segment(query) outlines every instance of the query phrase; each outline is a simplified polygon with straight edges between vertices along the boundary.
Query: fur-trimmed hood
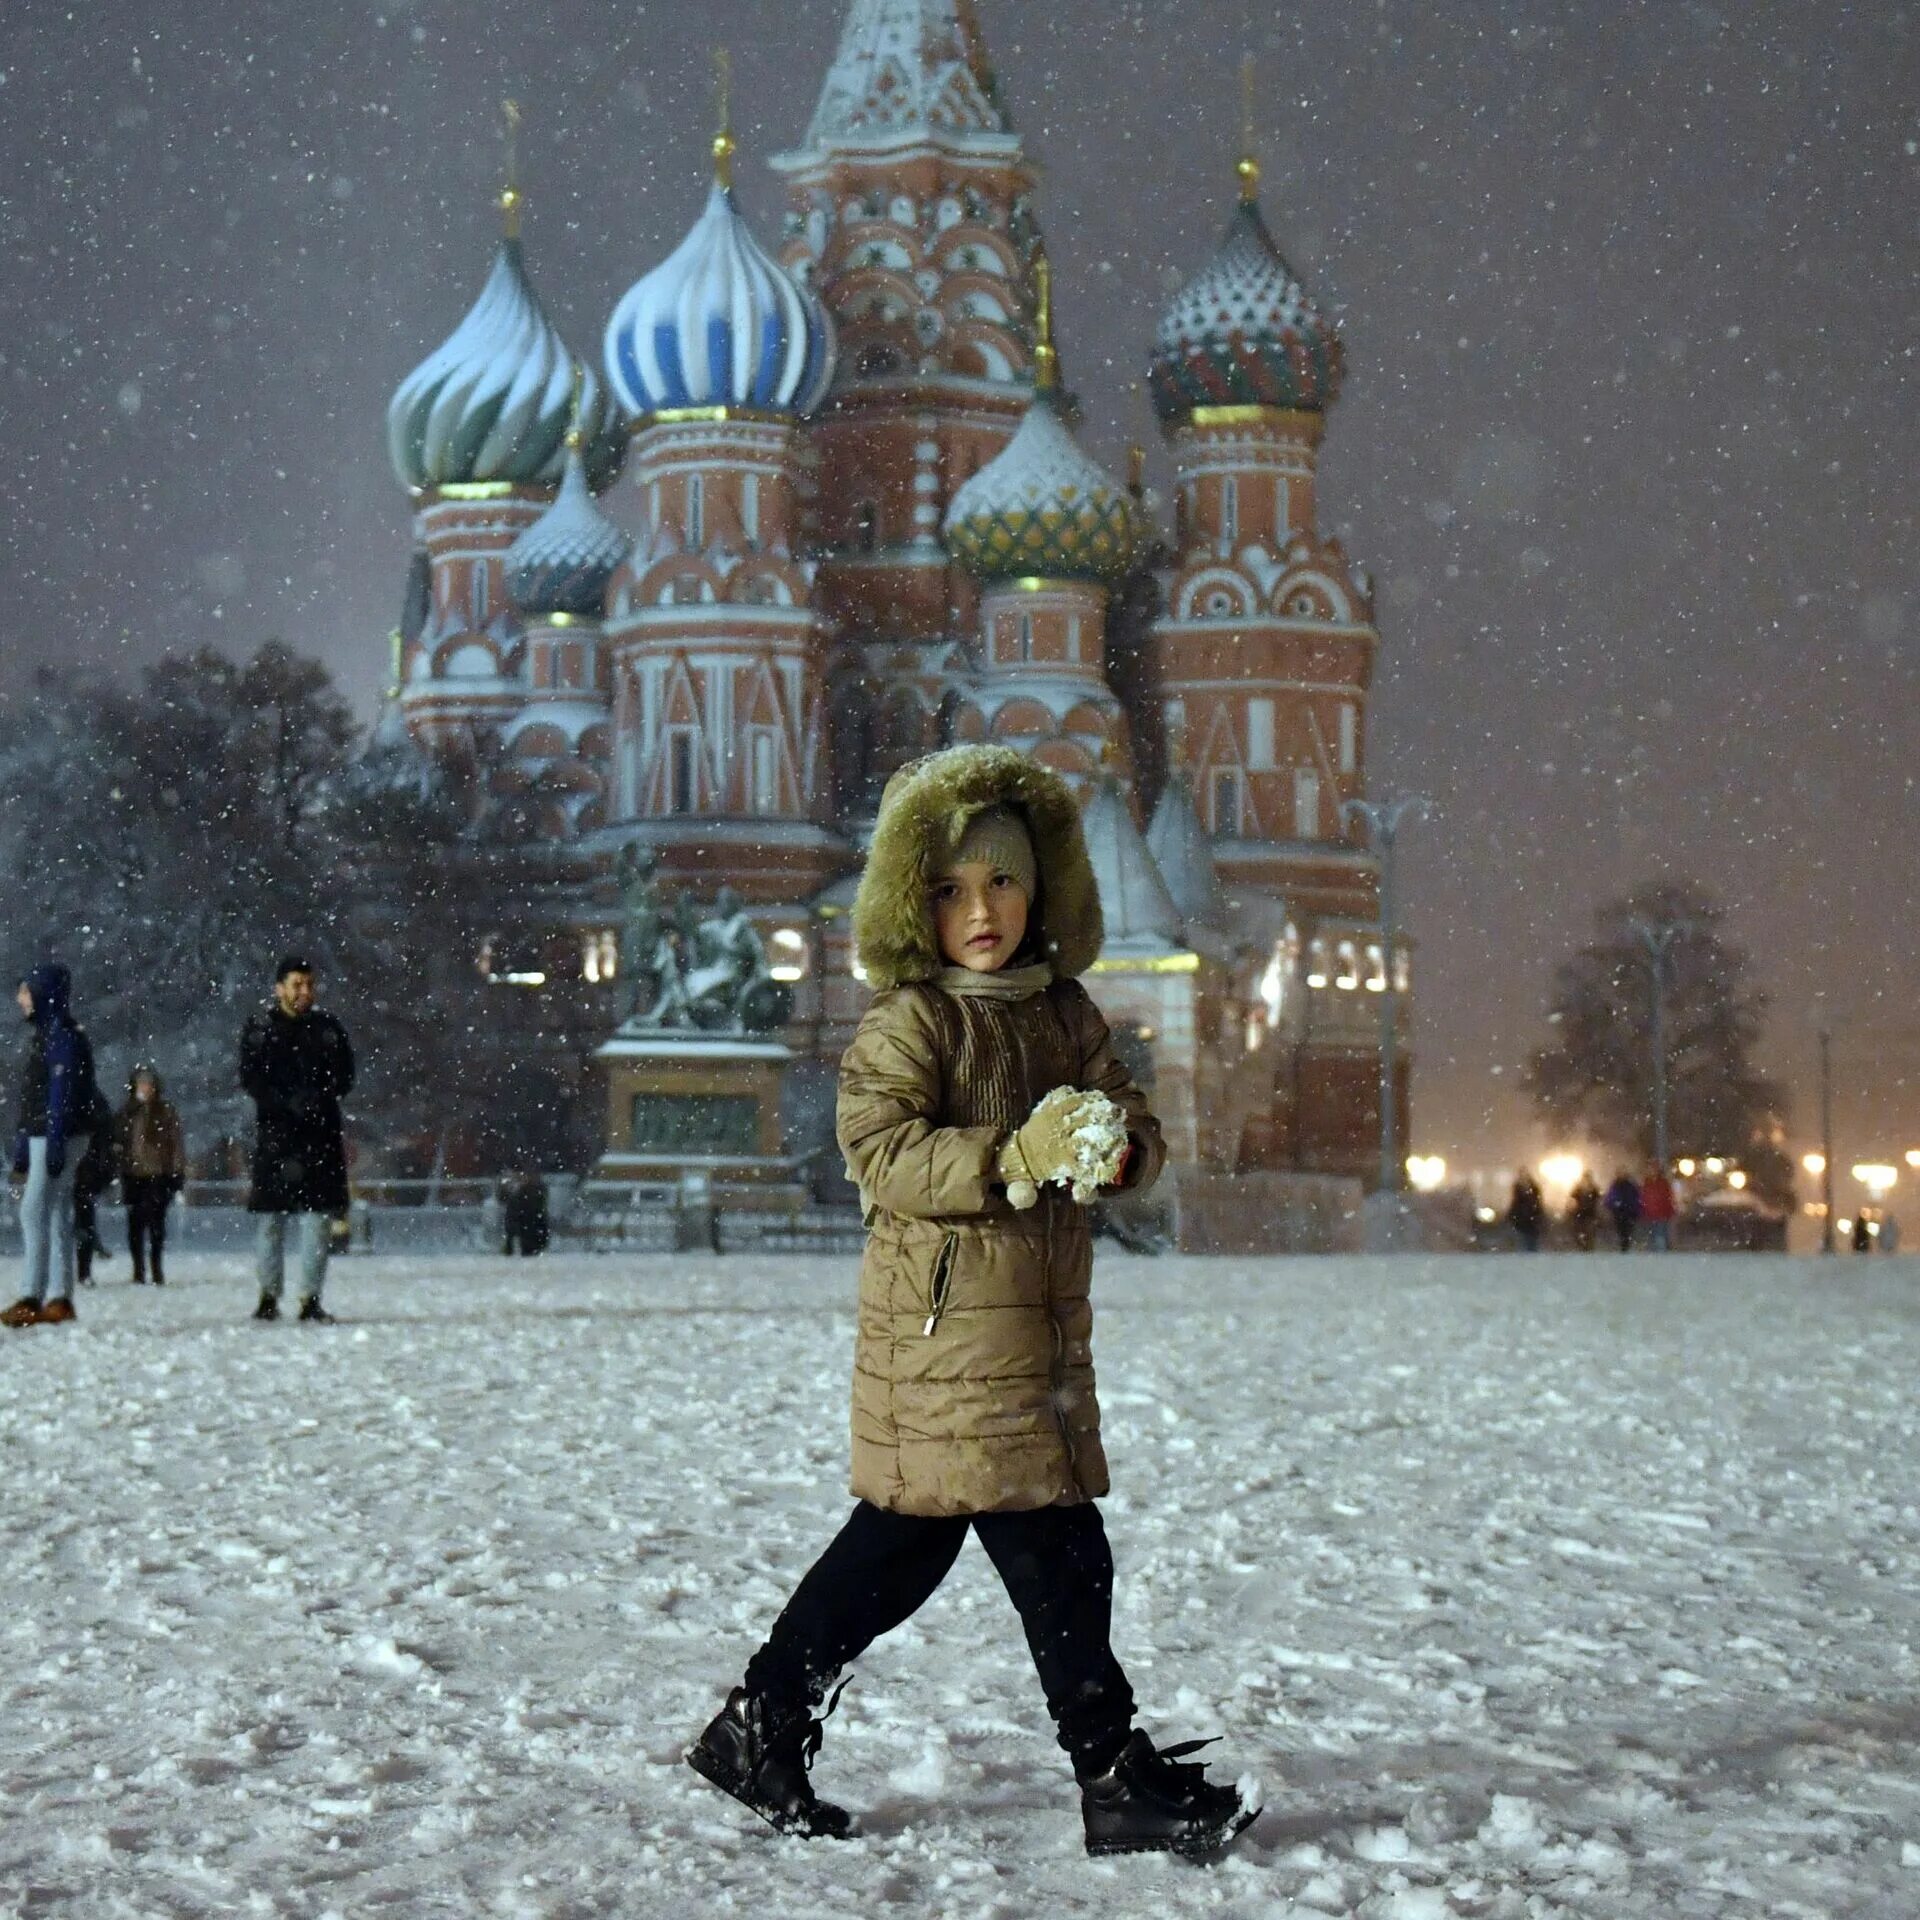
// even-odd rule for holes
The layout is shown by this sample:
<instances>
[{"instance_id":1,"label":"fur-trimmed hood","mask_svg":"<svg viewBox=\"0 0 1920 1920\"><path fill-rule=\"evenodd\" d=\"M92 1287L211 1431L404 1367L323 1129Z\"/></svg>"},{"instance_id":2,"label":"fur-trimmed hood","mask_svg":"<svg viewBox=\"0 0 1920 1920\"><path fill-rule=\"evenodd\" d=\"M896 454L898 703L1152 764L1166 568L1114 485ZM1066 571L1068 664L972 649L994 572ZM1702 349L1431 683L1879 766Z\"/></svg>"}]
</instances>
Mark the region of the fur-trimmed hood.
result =
<instances>
[{"instance_id":1,"label":"fur-trimmed hood","mask_svg":"<svg viewBox=\"0 0 1920 1920\"><path fill-rule=\"evenodd\" d=\"M975 814L1002 804L1024 816L1034 845L1040 884L1029 935L1059 978L1078 977L1096 960L1105 939L1098 890L1084 841L1078 802L1060 777L1016 749L993 746L960 746L915 761L894 774L885 788L872 845L854 905L854 933L859 957L875 992L933 979L942 968L931 911L930 890Z\"/></svg>"}]
</instances>

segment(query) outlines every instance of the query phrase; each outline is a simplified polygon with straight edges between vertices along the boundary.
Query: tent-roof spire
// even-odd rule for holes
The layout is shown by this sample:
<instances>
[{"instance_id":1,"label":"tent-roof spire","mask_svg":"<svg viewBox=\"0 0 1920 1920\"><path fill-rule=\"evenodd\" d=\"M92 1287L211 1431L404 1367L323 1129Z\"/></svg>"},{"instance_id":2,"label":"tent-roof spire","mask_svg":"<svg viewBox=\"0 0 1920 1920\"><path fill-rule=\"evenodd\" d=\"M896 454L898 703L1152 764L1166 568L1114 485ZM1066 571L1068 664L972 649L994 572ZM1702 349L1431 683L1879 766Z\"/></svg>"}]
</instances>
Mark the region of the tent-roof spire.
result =
<instances>
[{"instance_id":1,"label":"tent-roof spire","mask_svg":"<svg viewBox=\"0 0 1920 1920\"><path fill-rule=\"evenodd\" d=\"M928 137L946 145L1015 147L1014 132L1004 111L971 0L852 0L838 47L803 146L809 150L887 146Z\"/></svg>"}]
</instances>

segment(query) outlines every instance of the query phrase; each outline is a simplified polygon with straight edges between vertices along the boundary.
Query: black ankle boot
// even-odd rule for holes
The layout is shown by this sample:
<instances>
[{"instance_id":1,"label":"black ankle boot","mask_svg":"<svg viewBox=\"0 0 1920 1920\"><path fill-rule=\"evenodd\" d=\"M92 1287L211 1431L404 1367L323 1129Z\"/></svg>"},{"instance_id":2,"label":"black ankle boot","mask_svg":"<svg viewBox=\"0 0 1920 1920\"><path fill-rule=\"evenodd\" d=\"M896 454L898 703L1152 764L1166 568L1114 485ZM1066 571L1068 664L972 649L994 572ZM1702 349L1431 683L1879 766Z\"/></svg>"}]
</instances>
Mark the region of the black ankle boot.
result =
<instances>
[{"instance_id":1,"label":"black ankle boot","mask_svg":"<svg viewBox=\"0 0 1920 1920\"><path fill-rule=\"evenodd\" d=\"M846 1838L852 1822L846 1811L816 1798L808 1772L821 1744L824 1715L815 1720L805 1704L792 1704L737 1688L686 1756L689 1765L706 1779L766 1819L778 1832L808 1837ZM825 1710L831 1714L838 1694Z\"/></svg>"},{"instance_id":2,"label":"black ankle boot","mask_svg":"<svg viewBox=\"0 0 1920 1920\"><path fill-rule=\"evenodd\" d=\"M1236 1790L1207 1782L1205 1765L1181 1760L1209 1743L1191 1740L1157 1752L1145 1732L1136 1730L1108 1770L1081 1782L1087 1853L1094 1856L1146 1852L1169 1852L1204 1857L1225 1847L1256 1818L1260 1809L1246 1807Z\"/></svg>"}]
</instances>

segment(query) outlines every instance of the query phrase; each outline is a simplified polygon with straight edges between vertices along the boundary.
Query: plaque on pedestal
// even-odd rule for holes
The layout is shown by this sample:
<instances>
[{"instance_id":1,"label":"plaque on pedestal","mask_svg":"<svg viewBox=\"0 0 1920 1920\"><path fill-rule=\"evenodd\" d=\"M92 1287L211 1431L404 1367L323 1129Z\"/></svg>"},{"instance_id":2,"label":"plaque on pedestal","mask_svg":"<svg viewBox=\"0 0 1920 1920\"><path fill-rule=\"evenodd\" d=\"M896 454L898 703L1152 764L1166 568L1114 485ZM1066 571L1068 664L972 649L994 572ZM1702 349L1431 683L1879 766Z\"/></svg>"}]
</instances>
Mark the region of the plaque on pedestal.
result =
<instances>
[{"instance_id":1,"label":"plaque on pedestal","mask_svg":"<svg viewBox=\"0 0 1920 1920\"><path fill-rule=\"evenodd\" d=\"M608 1077L607 1146L596 1169L598 1178L675 1183L697 1174L714 1183L777 1185L794 1181L794 1164L782 1156L781 1089L791 1050L775 1038L628 1027L620 1030L596 1051Z\"/></svg>"}]
</instances>

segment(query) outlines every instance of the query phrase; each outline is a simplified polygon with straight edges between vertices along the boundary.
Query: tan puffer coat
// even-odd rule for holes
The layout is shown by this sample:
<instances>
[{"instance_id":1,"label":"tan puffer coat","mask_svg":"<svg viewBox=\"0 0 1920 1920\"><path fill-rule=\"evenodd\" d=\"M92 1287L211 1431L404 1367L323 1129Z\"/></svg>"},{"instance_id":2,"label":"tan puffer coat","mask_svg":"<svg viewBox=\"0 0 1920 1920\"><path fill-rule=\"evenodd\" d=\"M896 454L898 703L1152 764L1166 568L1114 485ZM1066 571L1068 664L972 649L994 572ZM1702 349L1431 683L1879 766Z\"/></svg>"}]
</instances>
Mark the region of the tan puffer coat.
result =
<instances>
[{"instance_id":1,"label":"tan puffer coat","mask_svg":"<svg viewBox=\"0 0 1920 1920\"><path fill-rule=\"evenodd\" d=\"M862 1270L852 1417L852 1492L902 1514L949 1515L1029 1509L1099 1497L1108 1487L1091 1353L1091 1238L1086 1210L1055 1186L1028 1212L1014 1212L993 1172L996 1149L1043 1095L1061 1085L1101 1089L1126 1110L1136 1151L1127 1184L1138 1191L1156 1178L1164 1155L1158 1125L1114 1052L1104 1019L1077 980L1060 979L1020 1000L945 992L925 892L975 811L1001 803L1021 808L1033 834L1041 878L1036 941L1058 969L1088 965L1100 946L1098 904L1073 797L1056 777L1010 749L957 749L906 769L890 783L855 916L862 958L880 991L840 1066L838 1140L867 1206L870 1235ZM1075 925L1056 925L1047 902L1069 902Z\"/></svg>"}]
</instances>

